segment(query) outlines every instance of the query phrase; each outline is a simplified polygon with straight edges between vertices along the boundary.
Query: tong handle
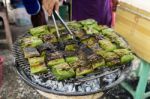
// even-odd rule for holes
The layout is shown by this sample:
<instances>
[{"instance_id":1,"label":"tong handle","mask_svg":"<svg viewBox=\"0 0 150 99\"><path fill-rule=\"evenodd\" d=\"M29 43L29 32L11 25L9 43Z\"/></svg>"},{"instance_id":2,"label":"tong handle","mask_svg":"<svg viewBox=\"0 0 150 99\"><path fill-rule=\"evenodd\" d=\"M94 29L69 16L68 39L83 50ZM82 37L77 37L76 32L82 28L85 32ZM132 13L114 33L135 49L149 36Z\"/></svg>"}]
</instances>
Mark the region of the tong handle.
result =
<instances>
[{"instance_id":1,"label":"tong handle","mask_svg":"<svg viewBox=\"0 0 150 99\"><path fill-rule=\"evenodd\" d=\"M52 17L55 27L58 38L60 39L60 35L56 21L54 15L54 13L52 13Z\"/></svg>"},{"instance_id":2,"label":"tong handle","mask_svg":"<svg viewBox=\"0 0 150 99\"><path fill-rule=\"evenodd\" d=\"M74 34L73 34L67 25L64 21L56 10L54 10L54 11L58 18L65 27L69 33L74 37L72 38L75 38Z\"/></svg>"}]
</instances>

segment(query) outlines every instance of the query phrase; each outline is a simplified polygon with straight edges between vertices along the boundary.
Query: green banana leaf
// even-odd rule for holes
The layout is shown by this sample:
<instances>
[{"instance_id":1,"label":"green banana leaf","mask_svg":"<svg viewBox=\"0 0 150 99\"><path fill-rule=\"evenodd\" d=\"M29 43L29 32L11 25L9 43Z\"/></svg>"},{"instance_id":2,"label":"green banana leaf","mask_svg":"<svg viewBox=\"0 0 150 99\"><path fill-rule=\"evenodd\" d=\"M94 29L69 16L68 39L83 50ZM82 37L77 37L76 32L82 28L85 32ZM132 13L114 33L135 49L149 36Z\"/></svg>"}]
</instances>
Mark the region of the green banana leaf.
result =
<instances>
[{"instance_id":1,"label":"green banana leaf","mask_svg":"<svg viewBox=\"0 0 150 99\"><path fill-rule=\"evenodd\" d=\"M52 68L52 72L56 78L58 80L62 80L73 77L74 75L75 77L75 73L73 69L69 67L70 66L66 63L61 63L63 64L56 65L53 67Z\"/></svg>"},{"instance_id":2,"label":"green banana leaf","mask_svg":"<svg viewBox=\"0 0 150 99\"><path fill-rule=\"evenodd\" d=\"M115 44L111 43L109 40L105 39L101 40L99 40L99 43L102 48L106 51L112 51L116 49L117 48Z\"/></svg>"}]
</instances>

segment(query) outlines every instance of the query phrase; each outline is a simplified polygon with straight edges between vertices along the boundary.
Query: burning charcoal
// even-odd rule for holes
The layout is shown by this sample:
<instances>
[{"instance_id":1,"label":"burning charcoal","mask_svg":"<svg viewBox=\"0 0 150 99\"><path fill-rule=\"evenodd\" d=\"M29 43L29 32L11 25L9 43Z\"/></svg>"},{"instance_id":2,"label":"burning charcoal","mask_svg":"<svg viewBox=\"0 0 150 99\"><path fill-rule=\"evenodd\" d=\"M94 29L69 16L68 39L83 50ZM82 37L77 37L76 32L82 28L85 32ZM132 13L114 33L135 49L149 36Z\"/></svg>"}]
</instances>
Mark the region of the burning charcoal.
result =
<instances>
[{"instance_id":1,"label":"burning charcoal","mask_svg":"<svg viewBox=\"0 0 150 99\"><path fill-rule=\"evenodd\" d=\"M57 42L57 39L55 35L51 33L52 34L45 34L40 36L40 37L44 42L48 42L52 43Z\"/></svg>"},{"instance_id":2,"label":"burning charcoal","mask_svg":"<svg viewBox=\"0 0 150 99\"><path fill-rule=\"evenodd\" d=\"M40 38L32 36L24 38L23 38L22 42L22 46L25 47L30 46L31 47L35 47L43 43L43 42Z\"/></svg>"},{"instance_id":3,"label":"burning charcoal","mask_svg":"<svg viewBox=\"0 0 150 99\"><path fill-rule=\"evenodd\" d=\"M75 76L75 73L73 69L69 67L70 66L66 63L61 63L63 64L56 65L52 67L52 72L55 76L57 80L63 80L67 78L69 78Z\"/></svg>"},{"instance_id":4,"label":"burning charcoal","mask_svg":"<svg viewBox=\"0 0 150 99\"><path fill-rule=\"evenodd\" d=\"M105 39L101 40L99 40L99 43L102 48L106 51L112 51L116 49L116 45L112 44L109 40Z\"/></svg>"},{"instance_id":5,"label":"burning charcoal","mask_svg":"<svg viewBox=\"0 0 150 99\"><path fill-rule=\"evenodd\" d=\"M83 67L78 67L76 70L76 76L80 76L86 74L87 74L93 71L94 70L90 67L92 66L81 66Z\"/></svg>"},{"instance_id":6,"label":"burning charcoal","mask_svg":"<svg viewBox=\"0 0 150 99\"><path fill-rule=\"evenodd\" d=\"M46 34L49 33L49 30L47 25L43 25L45 26L41 26L33 28L29 30L30 34L32 34L34 36L38 36L42 34Z\"/></svg>"},{"instance_id":7,"label":"burning charcoal","mask_svg":"<svg viewBox=\"0 0 150 99\"><path fill-rule=\"evenodd\" d=\"M80 86L78 86L78 91L81 92L85 92L85 88L83 88Z\"/></svg>"},{"instance_id":8,"label":"burning charcoal","mask_svg":"<svg viewBox=\"0 0 150 99\"><path fill-rule=\"evenodd\" d=\"M34 57L36 58L31 58L27 59L29 60L30 68L30 70L32 74L42 72L48 71L47 70L44 60L44 57Z\"/></svg>"},{"instance_id":9,"label":"burning charcoal","mask_svg":"<svg viewBox=\"0 0 150 99\"><path fill-rule=\"evenodd\" d=\"M103 81L104 81L109 84L113 83L113 81L115 81L117 77L118 76L114 73L107 75L104 76Z\"/></svg>"},{"instance_id":10,"label":"burning charcoal","mask_svg":"<svg viewBox=\"0 0 150 99\"><path fill-rule=\"evenodd\" d=\"M113 51L115 52L115 53L121 57L121 56L126 55L132 52L127 49L117 49Z\"/></svg>"},{"instance_id":11,"label":"burning charcoal","mask_svg":"<svg viewBox=\"0 0 150 99\"><path fill-rule=\"evenodd\" d=\"M127 63L134 59L134 56L131 54L127 54L129 55L125 55L121 57L121 63Z\"/></svg>"},{"instance_id":12,"label":"burning charcoal","mask_svg":"<svg viewBox=\"0 0 150 99\"><path fill-rule=\"evenodd\" d=\"M73 84L69 84L68 87L68 92L73 92L73 86L74 88Z\"/></svg>"},{"instance_id":13,"label":"burning charcoal","mask_svg":"<svg viewBox=\"0 0 150 99\"><path fill-rule=\"evenodd\" d=\"M103 59L99 59L101 60L94 61L92 64L93 69L95 69L102 66L105 66L105 60Z\"/></svg>"},{"instance_id":14,"label":"burning charcoal","mask_svg":"<svg viewBox=\"0 0 150 99\"><path fill-rule=\"evenodd\" d=\"M59 82L58 85L58 90L63 91L64 91L63 87L64 87L62 82Z\"/></svg>"},{"instance_id":15,"label":"burning charcoal","mask_svg":"<svg viewBox=\"0 0 150 99\"><path fill-rule=\"evenodd\" d=\"M28 48L24 48L23 50L25 58L29 58L39 56L40 55L36 48L30 47L26 47Z\"/></svg>"}]
</instances>

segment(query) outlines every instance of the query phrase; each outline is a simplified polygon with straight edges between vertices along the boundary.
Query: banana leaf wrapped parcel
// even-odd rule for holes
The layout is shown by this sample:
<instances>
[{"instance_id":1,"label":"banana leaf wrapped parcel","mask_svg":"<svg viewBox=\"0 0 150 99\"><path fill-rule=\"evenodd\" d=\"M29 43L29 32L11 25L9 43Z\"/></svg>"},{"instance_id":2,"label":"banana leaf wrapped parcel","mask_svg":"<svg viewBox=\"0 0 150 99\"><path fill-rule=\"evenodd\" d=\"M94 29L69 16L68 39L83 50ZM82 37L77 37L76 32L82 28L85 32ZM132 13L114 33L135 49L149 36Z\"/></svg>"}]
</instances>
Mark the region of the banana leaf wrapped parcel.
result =
<instances>
[{"instance_id":1,"label":"banana leaf wrapped parcel","mask_svg":"<svg viewBox=\"0 0 150 99\"><path fill-rule=\"evenodd\" d=\"M40 56L40 54L37 50L36 48L32 47L25 47L27 48L23 48L24 56L26 58L30 58Z\"/></svg>"},{"instance_id":2,"label":"banana leaf wrapped parcel","mask_svg":"<svg viewBox=\"0 0 150 99\"><path fill-rule=\"evenodd\" d=\"M75 53L74 51L64 51L64 54L65 60L67 63L71 63L75 62L79 59Z\"/></svg>"},{"instance_id":3,"label":"banana leaf wrapped parcel","mask_svg":"<svg viewBox=\"0 0 150 99\"><path fill-rule=\"evenodd\" d=\"M42 25L44 26L40 26L33 28L30 29L29 32L31 34L34 36L38 36L42 34L46 34L49 33L49 29L47 25Z\"/></svg>"},{"instance_id":4,"label":"banana leaf wrapped parcel","mask_svg":"<svg viewBox=\"0 0 150 99\"><path fill-rule=\"evenodd\" d=\"M52 43L57 42L57 38L56 38L55 34L50 33L48 34L44 34L39 37L45 42L49 42Z\"/></svg>"},{"instance_id":5,"label":"banana leaf wrapped parcel","mask_svg":"<svg viewBox=\"0 0 150 99\"><path fill-rule=\"evenodd\" d=\"M52 73L56 79L57 80L63 80L78 76L85 76L90 73L92 72L101 70L102 67L107 68L114 69L113 67L117 68L117 66L121 67L122 66L124 67L134 59L134 55L125 40L112 29L106 26L100 25L94 20L92 19L89 19L81 21L76 21L68 22L67 24L71 31L72 31L73 35L72 35L67 31L63 25L58 25L58 29L60 34L60 38L58 38L58 37L55 26L54 25L49 27L46 25L30 29L28 35L23 36L20 40L21 51L23 51L25 60L28 60L31 73L32 74L47 72L47 71L52 72ZM75 36L75 39L72 37Z\"/></svg>"},{"instance_id":6,"label":"banana leaf wrapped parcel","mask_svg":"<svg viewBox=\"0 0 150 99\"><path fill-rule=\"evenodd\" d=\"M22 47L29 47L27 46L31 47L35 47L43 43L43 42L40 38L33 36L29 36L31 37L26 37L21 40L21 43Z\"/></svg>"},{"instance_id":7,"label":"banana leaf wrapped parcel","mask_svg":"<svg viewBox=\"0 0 150 99\"><path fill-rule=\"evenodd\" d=\"M116 49L117 48L115 44L111 43L109 40L105 39L101 40L99 40L99 43L102 48L106 51L112 51Z\"/></svg>"},{"instance_id":8,"label":"banana leaf wrapped parcel","mask_svg":"<svg viewBox=\"0 0 150 99\"><path fill-rule=\"evenodd\" d=\"M45 65L44 57L33 57L35 58L30 58L28 59L30 67L30 70L32 74L38 73L41 72L46 72L47 70L46 63Z\"/></svg>"},{"instance_id":9,"label":"banana leaf wrapped parcel","mask_svg":"<svg viewBox=\"0 0 150 99\"><path fill-rule=\"evenodd\" d=\"M73 69L71 68L70 68L69 64L64 62L64 63L56 65L52 67L52 72L56 78L58 80L62 80L76 76L75 75L75 73Z\"/></svg>"},{"instance_id":10,"label":"banana leaf wrapped parcel","mask_svg":"<svg viewBox=\"0 0 150 99\"><path fill-rule=\"evenodd\" d=\"M65 59L63 57L63 53L60 51L51 52L47 51L46 54L46 58L48 66L51 67L65 62Z\"/></svg>"},{"instance_id":11,"label":"banana leaf wrapped parcel","mask_svg":"<svg viewBox=\"0 0 150 99\"><path fill-rule=\"evenodd\" d=\"M77 68L76 71L76 76L81 76L92 72L93 70L92 66L88 66L90 65L86 66L82 66Z\"/></svg>"}]
</instances>

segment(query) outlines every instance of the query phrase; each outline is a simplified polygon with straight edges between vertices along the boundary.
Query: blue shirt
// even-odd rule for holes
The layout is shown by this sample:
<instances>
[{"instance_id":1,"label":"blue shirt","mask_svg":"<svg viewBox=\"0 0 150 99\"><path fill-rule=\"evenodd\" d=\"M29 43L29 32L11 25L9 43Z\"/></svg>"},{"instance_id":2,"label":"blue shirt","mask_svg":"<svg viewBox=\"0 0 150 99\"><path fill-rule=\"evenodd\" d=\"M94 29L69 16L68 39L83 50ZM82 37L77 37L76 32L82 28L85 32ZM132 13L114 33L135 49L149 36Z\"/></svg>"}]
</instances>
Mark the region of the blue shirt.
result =
<instances>
[{"instance_id":1,"label":"blue shirt","mask_svg":"<svg viewBox=\"0 0 150 99\"><path fill-rule=\"evenodd\" d=\"M23 0L23 3L25 7L27 12L29 13L27 14L35 15L40 11L41 7L40 2L39 4L39 0Z\"/></svg>"}]
</instances>

